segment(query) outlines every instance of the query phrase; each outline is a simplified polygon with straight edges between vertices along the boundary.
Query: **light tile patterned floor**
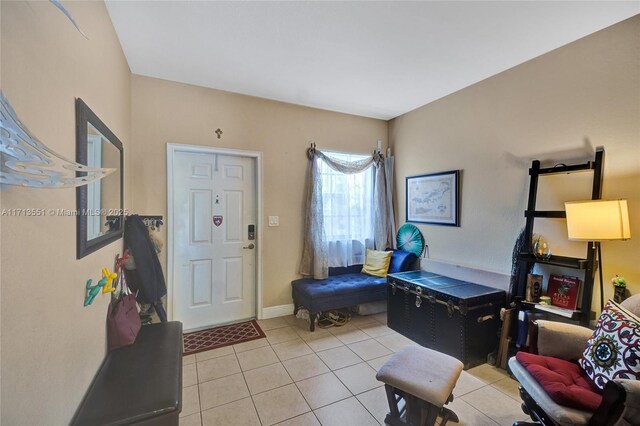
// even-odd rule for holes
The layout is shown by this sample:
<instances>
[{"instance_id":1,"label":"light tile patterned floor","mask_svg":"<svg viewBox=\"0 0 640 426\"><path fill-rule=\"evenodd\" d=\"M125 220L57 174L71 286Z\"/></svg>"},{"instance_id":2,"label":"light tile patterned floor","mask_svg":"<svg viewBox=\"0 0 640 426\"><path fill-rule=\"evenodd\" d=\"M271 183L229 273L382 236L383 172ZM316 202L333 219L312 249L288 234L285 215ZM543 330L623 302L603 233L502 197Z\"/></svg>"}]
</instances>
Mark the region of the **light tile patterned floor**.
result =
<instances>
[{"instance_id":1,"label":"light tile patterned floor","mask_svg":"<svg viewBox=\"0 0 640 426\"><path fill-rule=\"evenodd\" d=\"M183 382L183 407L180 420L181 425L226 426L262 425L319 426L349 426L384 425L384 418L388 410L383 384L375 379L376 372L392 354L406 346L414 343L386 326L386 313L370 316L355 316L349 324L341 328L319 329L310 334L307 322L289 316L258 321L265 334L265 338L184 357ZM460 425L511 425L514 421L527 419L520 408L517 382L509 377L504 371L485 364L463 372L454 391L455 400L449 405L460 417Z\"/></svg>"}]
</instances>

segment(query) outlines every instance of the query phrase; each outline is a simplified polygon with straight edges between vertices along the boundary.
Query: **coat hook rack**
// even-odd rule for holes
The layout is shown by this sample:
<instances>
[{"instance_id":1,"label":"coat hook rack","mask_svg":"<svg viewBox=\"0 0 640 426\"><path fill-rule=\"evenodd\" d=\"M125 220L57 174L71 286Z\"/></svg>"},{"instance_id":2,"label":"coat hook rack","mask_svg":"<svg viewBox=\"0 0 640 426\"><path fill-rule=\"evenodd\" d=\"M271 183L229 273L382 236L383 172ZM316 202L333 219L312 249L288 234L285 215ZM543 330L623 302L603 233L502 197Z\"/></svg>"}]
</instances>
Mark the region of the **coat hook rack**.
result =
<instances>
[{"instance_id":1,"label":"coat hook rack","mask_svg":"<svg viewBox=\"0 0 640 426\"><path fill-rule=\"evenodd\" d=\"M221 139L221 135L223 134L223 131L219 128L215 130L215 132L217 136L218 139Z\"/></svg>"},{"instance_id":2,"label":"coat hook rack","mask_svg":"<svg viewBox=\"0 0 640 426\"><path fill-rule=\"evenodd\" d=\"M121 216L107 216L106 219L105 226L108 228L109 232L117 230L121 228Z\"/></svg>"},{"instance_id":3,"label":"coat hook rack","mask_svg":"<svg viewBox=\"0 0 640 426\"><path fill-rule=\"evenodd\" d=\"M164 224L163 215L140 215L140 217L147 228L154 230L158 229ZM120 228L121 224L120 225L121 216L107 216L105 225L111 230L116 230ZM126 215L125 218L126 221Z\"/></svg>"},{"instance_id":4,"label":"coat hook rack","mask_svg":"<svg viewBox=\"0 0 640 426\"><path fill-rule=\"evenodd\" d=\"M164 225L163 218L163 216L159 215L140 215L139 217L141 218L146 227L152 229L150 230L155 230L160 228L160 226Z\"/></svg>"}]
</instances>

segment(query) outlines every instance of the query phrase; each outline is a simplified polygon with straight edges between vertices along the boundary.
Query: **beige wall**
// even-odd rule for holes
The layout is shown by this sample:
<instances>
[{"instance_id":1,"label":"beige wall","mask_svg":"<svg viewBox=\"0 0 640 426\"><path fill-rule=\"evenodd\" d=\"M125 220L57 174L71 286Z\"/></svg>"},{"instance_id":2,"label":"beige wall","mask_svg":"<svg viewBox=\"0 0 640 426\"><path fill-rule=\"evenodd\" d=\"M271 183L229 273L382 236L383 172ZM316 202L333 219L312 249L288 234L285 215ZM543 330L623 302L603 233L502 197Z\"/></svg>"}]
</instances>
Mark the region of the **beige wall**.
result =
<instances>
[{"instance_id":1,"label":"beige wall","mask_svg":"<svg viewBox=\"0 0 640 426\"><path fill-rule=\"evenodd\" d=\"M603 199L629 199L633 240L623 242L604 242L603 247L605 294L610 297L613 291L608 281L615 273L625 276L634 293L640 292L640 151L640 52L640 15L624 22L575 42L396 118L390 122L390 144L395 151L399 223L405 222L405 176L457 169L463 170L461 200L461 228L420 225L430 249L431 257L474 267L508 273L511 266L511 252L515 239L525 222L523 212L526 207L528 187L528 168L532 158L563 159L584 155L586 144L606 147ZM564 209L561 200L566 198L583 199L590 197L590 176L567 175L556 178L544 178L539 208ZM555 254L586 256L586 245L567 242L564 220L548 220L544 226L536 226L535 230L548 238ZM600 297L596 290L594 301Z\"/></svg>"},{"instance_id":2,"label":"beige wall","mask_svg":"<svg viewBox=\"0 0 640 426\"><path fill-rule=\"evenodd\" d=\"M83 308L85 282L88 278L99 279L101 267L112 266L114 257L123 244L120 240L80 260L76 260L76 217L4 217L0 218L1 372L1 423L5 425L20 424L66 424L71 418L103 358L105 351L105 321L108 297L99 295L91 306ZM83 38L61 12L48 2L11 2L1 1L1 87L25 125L41 140L55 151L69 158L75 158L75 97L81 97L122 141L127 153L130 139L130 72L104 4L100 2L64 2L66 6L90 39ZM0 189L0 201L2 209L25 208L57 208L74 210L76 205L75 189L33 189L6 185Z\"/></svg>"},{"instance_id":3,"label":"beige wall","mask_svg":"<svg viewBox=\"0 0 640 426\"><path fill-rule=\"evenodd\" d=\"M306 152L310 141L315 141L320 149L367 153L375 149L377 140L382 140L385 148L387 137L387 122L378 120L320 110L135 75L132 80L132 129L134 176L132 184L133 210L137 213L166 215L166 143L175 143L258 151L263 152L263 224L268 223L267 216L276 215L280 217L280 226L263 228L263 307L292 304L290 281L296 278L302 249L304 184L307 161ZM161 254L161 261L166 270L166 249ZM214 132L219 127L223 132L222 139L218 139ZM162 227L161 239L166 242L166 227Z\"/></svg>"}]
</instances>

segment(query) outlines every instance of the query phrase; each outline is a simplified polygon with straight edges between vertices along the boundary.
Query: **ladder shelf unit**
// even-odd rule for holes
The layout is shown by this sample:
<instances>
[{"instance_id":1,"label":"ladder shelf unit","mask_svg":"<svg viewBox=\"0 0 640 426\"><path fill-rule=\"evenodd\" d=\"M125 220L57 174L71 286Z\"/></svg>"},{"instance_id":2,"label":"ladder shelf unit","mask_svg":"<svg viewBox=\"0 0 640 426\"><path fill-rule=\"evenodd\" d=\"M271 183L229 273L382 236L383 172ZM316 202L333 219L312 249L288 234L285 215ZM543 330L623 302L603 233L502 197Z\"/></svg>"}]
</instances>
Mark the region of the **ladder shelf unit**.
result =
<instances>
[{"instance_id":1,"label":"ladder shelf unit","mask_svg":"<svg viewBox=\"0 0 640 426\"><path fill-rule=\"evenodd\" d=\"M554 167L540 168L540 161L534 160L529 170L530 182L527 208L524 213L526 219L525 232L525 237L527 252L520 253L519 258L521 266L515 291L516 300L520 302L521 307L527 309L531 308L578 321L581 325L588 326L593 316L591 309L595 276L597 266L596 253L597 242L588 242L585 258L579 258L553 255L548 259L537 258L532 251L533 230L536 219L561 219L566 218L566 211L544 210L536 210L536 205L538 190L538 180L541 176L573 173L580 172L593 172L593 181L591 198L594 200L601 199L604 158L604 149L599 146L596 151L594 160L579 164L569 165L562 164ZM571 315L554 313L552 309L541 308L524 301L525 297L528 271L536 264L543 264L585 271L581 291L582 295L581 304L583 310L571 311Z\"/></svg>"}]
</instances>

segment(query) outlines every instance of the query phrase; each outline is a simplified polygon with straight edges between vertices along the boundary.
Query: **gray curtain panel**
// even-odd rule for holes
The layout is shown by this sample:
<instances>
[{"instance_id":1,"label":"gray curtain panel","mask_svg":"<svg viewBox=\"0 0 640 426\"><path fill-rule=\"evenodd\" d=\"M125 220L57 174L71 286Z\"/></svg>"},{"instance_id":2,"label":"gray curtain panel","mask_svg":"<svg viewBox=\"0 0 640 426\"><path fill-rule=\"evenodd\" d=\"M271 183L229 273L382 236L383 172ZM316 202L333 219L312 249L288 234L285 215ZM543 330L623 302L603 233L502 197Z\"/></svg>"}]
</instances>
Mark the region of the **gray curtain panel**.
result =
<instances>
[{"instance_id":1,"label":"gray curtain panel","mask_svg":"<svg viewBox=\"0 0 640 426\"><path fill-rule=\"evenodd\" d=\"M391 150L390 147L387 151L387 156L385 159L385 172L387 195L387 210L389 247L396 249L397 245L395 237L396 233L395 213L393 203L393 184L394 162L394 158L391 154Z\"/></svg>"}]
</instances>

